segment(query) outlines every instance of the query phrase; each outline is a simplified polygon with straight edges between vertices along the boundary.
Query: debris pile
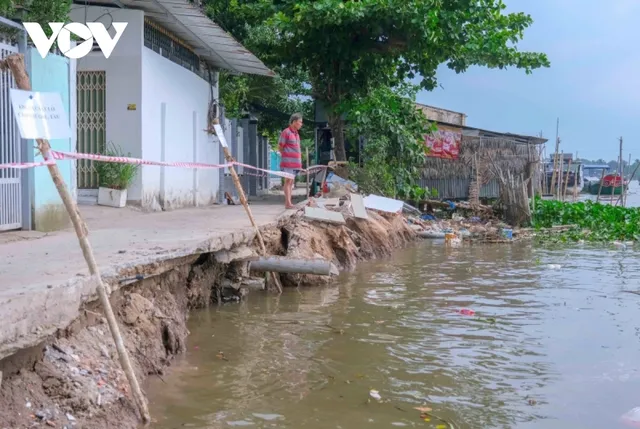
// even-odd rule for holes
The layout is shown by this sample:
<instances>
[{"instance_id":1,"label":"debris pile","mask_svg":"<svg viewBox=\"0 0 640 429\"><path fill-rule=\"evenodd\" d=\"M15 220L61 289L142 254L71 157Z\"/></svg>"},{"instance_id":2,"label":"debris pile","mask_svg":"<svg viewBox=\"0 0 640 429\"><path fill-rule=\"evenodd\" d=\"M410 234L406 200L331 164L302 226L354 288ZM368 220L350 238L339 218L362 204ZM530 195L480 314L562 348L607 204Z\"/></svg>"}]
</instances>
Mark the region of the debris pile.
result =
<instances>
[{"instance_id":1,"label":"debris pile","mask_svg":"<svg viewBox=\"0 0 640 429\"><path fill-rule=\"evenodd\" d=\"M469 241L491 243L513 242L528 237L523 231L515 227L515 229L503 222L495 219L483 219L476 216L469 218L464 218L454 215L452 219L427 219L416 217L409 217L408 221L421 238L430 239L442 239L454 245L463 241Z\"/></svg>"},{"instance_id":2,"label":"debris pile","mask_svg":"<svg viewBox=\"0 0 640 429\"><path fill-rule=\"evenodd\" d=\"M320 259L330 262L341 271L349 271L354 269L358 261L378 258L390 255L394 249L404 246L418 237L400 211L392 213L387 206L380 207L358 194L349 192L346 188L333 186L333 190L343 195L311 199L294 215L282 220L279 226L279 234L269 233L267 247L273 250L279 247L278 255L297 260L315 260ZM297 273L281 274L283 285L292 287L327 284L334 279L335 275L325 276Z\"/></svg>"}]
</instances>

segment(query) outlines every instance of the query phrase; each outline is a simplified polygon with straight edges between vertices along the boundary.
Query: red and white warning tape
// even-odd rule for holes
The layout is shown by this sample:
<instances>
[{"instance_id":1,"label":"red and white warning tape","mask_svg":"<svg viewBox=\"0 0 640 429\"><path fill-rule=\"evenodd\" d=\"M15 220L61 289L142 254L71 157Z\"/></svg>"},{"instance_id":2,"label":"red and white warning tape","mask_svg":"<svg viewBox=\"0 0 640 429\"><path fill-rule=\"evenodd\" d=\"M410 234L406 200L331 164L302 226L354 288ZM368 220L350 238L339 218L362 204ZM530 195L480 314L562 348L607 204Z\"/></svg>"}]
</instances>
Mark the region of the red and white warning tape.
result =
<instances>
[{"instance_id":1,"label":"red and white warning tape","mask_svg":"<svg viewBox=\"0 0 640 429\"><path fill-rule=\"evenodd\" d=\"M223 164L213 164L189 162L173 162L151 161L136 158L126 157L119 157L96 154L76 153L57 151L50 151L52 159L39 162L21 163L14 163L0 164L0 169L24 169L55 164L56 160L66 160L73 159L78 160L83 159L106 162L124 163L129 164L187 168L200 169L216 169L227 168L233 165L245 167L245 169L255 170L261 173L256 174L246 173L253 175L272 175L287 178L294 178L293 175L284 172L265 169L238 162L227 163ZM327 168L327 166L316 165L300 172L308 174L315 170Z\"/></svg>"},{"instance_id":2,"label":"red and white warning tape","mask_svg":"<svg viewBox=\"0 0 640 429\"><path fill-rule=\"evenodd\" d=\"M12 163L0 164L0 169L26 169L30 168L43 166L55 164L55 160L48 160L46 161L37 162L23 163Z\"/></svg>"}]
</instances>

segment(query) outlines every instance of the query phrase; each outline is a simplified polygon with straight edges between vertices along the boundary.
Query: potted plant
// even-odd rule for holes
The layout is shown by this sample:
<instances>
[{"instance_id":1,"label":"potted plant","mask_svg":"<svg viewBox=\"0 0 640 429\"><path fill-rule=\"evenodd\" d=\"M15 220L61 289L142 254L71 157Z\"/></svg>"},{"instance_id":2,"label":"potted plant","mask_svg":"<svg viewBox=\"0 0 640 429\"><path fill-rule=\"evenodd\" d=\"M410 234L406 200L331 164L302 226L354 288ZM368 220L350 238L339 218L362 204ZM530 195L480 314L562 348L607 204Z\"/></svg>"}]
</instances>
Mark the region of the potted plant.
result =
<instances>
[{"instance_id":1,"label":"potted plant","mask_svg":"<svg viewBox=\"0 0 640 429\"><path fill-rule=\"evenodd\" d=\"M121 208L126 206L127 196L127 190L133 181L137 173L138 165L112 162L97 162L96 160L95 164L98 175L99 192L98 193L98 204L106 206ZM117 145L110 143L107 148L105 155L109 156L120 157L125 156L122 151ZM130 157L130 154L125 155Z\"/></svg>"}]
</instances>

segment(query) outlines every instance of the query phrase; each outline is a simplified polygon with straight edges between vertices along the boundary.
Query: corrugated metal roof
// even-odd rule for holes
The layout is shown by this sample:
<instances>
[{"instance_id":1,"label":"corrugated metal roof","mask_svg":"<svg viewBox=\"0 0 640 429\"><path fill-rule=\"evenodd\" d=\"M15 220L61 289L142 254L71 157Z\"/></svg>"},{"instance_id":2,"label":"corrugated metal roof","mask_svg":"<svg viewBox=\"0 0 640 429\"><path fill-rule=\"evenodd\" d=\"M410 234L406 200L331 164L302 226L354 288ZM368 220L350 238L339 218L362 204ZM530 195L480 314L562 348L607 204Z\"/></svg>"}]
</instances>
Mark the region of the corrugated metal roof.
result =
<instances>
[{"instance_id":1,"label":"corrugated metal roof","mask_svg":"<svg viewBox=\"0 0 640 429\"><path fill-rule=\"evenodd\" d=\"M541 137L530 136L518 134L497 132L487 130L470 126L453 124L436 120L437 123L454 127L463 128L463 135L473 137L501 138L509 139L517 143L540 145L546 143L548 139Z\"/></svg>"},{"instance_id":2,"label":"corrugated metal roof","mask_svg":"<svg viewBox=\"0 0 640 429\"><path fill-rule=\"evenodd\" d=\"M82 4L104 6L106 2L116 7L123 7L145 11L146 16L161 25L191 46L196 54L214 67L240 73L269 76L275 76L274 72L267 67L252 53L208 17L195 5L186 0L86 0L82 0Z\"/></svg>"}]
</instances>

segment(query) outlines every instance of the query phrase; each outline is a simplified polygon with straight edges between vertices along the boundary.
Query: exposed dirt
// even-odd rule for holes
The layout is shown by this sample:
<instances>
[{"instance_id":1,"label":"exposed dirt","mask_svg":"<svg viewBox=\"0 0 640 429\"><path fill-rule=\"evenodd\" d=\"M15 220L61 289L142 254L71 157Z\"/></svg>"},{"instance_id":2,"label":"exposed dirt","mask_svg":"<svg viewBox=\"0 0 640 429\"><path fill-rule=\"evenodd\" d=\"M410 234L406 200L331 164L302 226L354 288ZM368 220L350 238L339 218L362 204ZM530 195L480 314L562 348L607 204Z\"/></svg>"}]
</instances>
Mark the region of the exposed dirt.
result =
<instances>
[{"instance_id":1,"label":"exposed dirt","mask_svg":"<svg viewBox=\"0 0 640 429\"><path fill-rule=\"evenodd\" d=\"M96 302L82 311L82 316L66 329L39 347L21 352L0 362L0 370L4 373L0 393L0 429L12 429L38 427L100 429L115 428L122 429L137 428L138 420L126 379L120 367L109 329ZM194 263L179 266L161 275L143 280L114 293L111 299L131 361L140 380L152 375L160 378L175 356L185 351L185 344L188 334L186 323L190 309L205 307L215 302L226 302L240 299L246 291L241 288L224 286L237 281L243 271L233 264L219 264L211 254L204 254ZM342 270L352 270L358 261L388 255L395 248L405 245L416 236L400 216L384 216L370 212L370 220L349 218L345 226L306 222L301 216L288 219L277 228L265 231L264 235L269 251L273 254L304 258L321 257L330 260ZM329 277L286 275L282 277L284 286L321 285L331 281Z\"/></svg>"}]
</instances>

